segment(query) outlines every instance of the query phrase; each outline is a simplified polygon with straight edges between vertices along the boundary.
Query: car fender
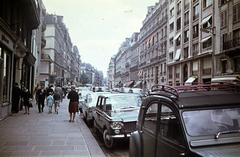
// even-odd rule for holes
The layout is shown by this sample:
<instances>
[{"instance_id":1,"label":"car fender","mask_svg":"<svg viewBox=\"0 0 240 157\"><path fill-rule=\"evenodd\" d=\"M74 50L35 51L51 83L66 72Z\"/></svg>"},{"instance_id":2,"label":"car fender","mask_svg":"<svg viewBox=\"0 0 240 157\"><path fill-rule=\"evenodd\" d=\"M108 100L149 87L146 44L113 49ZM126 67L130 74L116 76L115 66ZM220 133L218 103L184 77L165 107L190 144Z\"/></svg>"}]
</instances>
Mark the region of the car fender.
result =
<instances>
[{"instance_id":1,"label":"car fender","mask_svg":"<svg viewBox=\"0 0 240 157\"><path fill-rule=\"evenodd\" d=\"M137 131L133 131L135 132L132 132L130 137L129 152L129 157L142 157L142 153L141 150L142 152L141 145L142 145L141 134L140 136L141 132Z\"/></svg>"}]
</instances>

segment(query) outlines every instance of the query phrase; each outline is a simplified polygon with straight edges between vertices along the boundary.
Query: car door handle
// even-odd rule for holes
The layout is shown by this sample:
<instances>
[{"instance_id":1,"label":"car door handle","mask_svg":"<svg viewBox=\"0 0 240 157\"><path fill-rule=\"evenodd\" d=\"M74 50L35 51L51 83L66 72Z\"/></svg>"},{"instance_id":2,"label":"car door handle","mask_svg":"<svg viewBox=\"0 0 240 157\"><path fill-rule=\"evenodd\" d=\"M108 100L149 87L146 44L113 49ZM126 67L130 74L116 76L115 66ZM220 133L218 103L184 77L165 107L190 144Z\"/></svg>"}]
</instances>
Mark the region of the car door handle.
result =
<instances>
[{"instance_id":1,"label":"car door handle","mask_svg":"<svg viewBox=\"0 0 240 157\"><path fill-rule=\"evenodd\" d=\"M178 154L181 156L185 156L187 155L183 152L183 153Z\"/></svg>"}]
</instances>

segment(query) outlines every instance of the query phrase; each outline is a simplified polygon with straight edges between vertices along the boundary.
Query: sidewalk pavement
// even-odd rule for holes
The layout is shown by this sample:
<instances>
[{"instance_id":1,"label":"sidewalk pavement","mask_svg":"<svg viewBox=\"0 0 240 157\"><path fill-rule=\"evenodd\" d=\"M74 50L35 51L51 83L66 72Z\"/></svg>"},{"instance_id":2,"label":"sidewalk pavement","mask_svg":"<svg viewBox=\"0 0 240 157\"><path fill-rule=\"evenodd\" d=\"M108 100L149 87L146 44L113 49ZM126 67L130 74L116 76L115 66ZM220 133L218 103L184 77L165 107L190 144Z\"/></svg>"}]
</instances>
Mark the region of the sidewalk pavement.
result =
<instances>
[{"instance_id":1,"label":"sidewalk pavement","mask_svg":"<svg viewBox=\"0 0 240 157\"><path fill-rule=\"evenodd\" d=\"M76 116L75 122L69 122L68 105L69 100L64 99L62 103L58 114L53 113L48 115L48 108L45 106L43 113L38 113L36 104L32 109L31 107L29 116L22 111L9 117L4 120L0 121L0 157L43 157L105 157L105 156L89 129L80 117L79 113Z\"/></svg>"}]
</instances>

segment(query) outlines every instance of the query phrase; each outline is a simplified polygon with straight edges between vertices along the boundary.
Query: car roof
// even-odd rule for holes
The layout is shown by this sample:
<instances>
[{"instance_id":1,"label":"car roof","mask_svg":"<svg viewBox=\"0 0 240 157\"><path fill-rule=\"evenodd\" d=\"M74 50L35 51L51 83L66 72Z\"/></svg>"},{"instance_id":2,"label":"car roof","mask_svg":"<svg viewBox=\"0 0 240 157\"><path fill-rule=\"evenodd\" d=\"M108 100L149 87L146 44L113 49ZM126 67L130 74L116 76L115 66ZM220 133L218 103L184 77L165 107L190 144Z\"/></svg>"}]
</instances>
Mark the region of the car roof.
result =
<instances>
[{"instance_id":1,"label":"car roof","mask_svg":"<svg viewBox=\"0 0 240 157\"><path fill-rule=\"evenodd\" d=\"M199 85L195 86L179 87L172 88L174 87L164 86L162 85L157 87L156 89L152 88L153 92L149 94L152 95L159 95L163 98L167 98L170 99L175 102L175 103L178 107L179 108L185 108L204 107L213 106L234 105L240 105L240 88L237 86L232 86L228 85Z\"/></svg>"},{"instance_id":2,"label":"car roof","mask_svg":"<svg viewBox=\"0 0 240 157\"><path fill-rule=\"evenodd\" d=\"M201 92L188 92L180 93L179 95L179 99L176 101L179 107L180 108L201 107L214 106L233 105L240 105L240 94L239 92L227 91L203 91Z\"/></svg>"}]
</instances>

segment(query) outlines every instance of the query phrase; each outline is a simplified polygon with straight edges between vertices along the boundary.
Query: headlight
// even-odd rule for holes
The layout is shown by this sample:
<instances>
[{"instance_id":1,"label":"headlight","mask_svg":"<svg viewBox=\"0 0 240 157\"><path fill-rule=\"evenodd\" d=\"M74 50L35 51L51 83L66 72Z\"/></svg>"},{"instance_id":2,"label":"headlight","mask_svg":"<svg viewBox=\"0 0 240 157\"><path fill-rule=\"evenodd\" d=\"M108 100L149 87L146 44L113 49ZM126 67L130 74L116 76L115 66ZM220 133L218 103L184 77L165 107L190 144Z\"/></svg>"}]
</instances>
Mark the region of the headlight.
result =
<instances>
[{"instance_id":1,"label":"headlight","mask_svg":"<svg viewBox=\"0 0 240 157\"><path fill-rule=\"evenodd\" d=\"M111 128L115 130L116 129L121 129L123 127L123 123L121 122L112 122L111 126L110 124Z\"/></svg>"}]
</instances>

